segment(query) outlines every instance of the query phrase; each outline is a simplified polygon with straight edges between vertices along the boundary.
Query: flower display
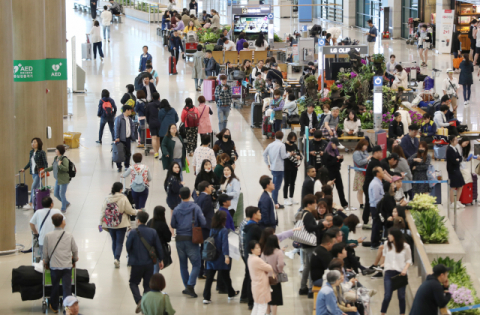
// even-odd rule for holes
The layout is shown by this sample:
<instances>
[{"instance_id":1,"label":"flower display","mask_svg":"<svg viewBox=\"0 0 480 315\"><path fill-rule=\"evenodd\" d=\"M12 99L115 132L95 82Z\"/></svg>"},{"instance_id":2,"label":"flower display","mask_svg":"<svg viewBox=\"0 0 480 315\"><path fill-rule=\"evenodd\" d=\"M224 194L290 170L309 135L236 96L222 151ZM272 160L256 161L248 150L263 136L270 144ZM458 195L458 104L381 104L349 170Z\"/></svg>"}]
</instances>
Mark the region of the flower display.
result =
<instances>
[{"instance_id":1,"label":"flower display","mask_svg":"<svg viewBox=\"0 0 480 315\"><path fill-rule=\"evenodd\" d=\"M414 124L421 125L423 118L423 116L419 113L415 111L409 111L409 114L413 125Z\"/></svg>"}]
</instances>

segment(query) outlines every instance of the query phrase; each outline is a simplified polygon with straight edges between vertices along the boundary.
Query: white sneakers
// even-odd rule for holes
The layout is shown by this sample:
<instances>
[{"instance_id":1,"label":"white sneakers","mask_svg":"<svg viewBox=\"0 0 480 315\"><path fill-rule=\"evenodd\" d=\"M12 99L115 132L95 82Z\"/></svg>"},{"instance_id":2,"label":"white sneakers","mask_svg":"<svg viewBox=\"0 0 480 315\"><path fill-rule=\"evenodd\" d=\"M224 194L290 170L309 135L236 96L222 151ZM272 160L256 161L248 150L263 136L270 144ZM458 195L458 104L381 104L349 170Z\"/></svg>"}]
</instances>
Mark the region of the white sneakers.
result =
<instances>
[{"instance_id":1,"label":"white sneakers","mask_svg":"<svg viewBox=\"0 0 480 315\"><path fill-rule=\"evenodd\" d=\"M345 149L345 148L340 142L337 147L339 148L337 149Z\"/></svg>"},{"instance_id":2,"label":"white sneakers","mask_svg":"<svg viewBox=\"0 0 480 315\"><path fill-rule=\"evenodd\" d=\"M114 262L115 268L119 268L120 267L120 263L119 260L115 259Z\"/></svg>"},{"instance_id":3,"label":"white sneakers","mask_svg":"<svg viewBox=\"0 0 480 315\"><path fill-rule=\"evenodd\" d=\"M469 105L469 101L464 101L464 106L468 106Z\"/></svg>"},{"instance_id":4,"label":"white sneakers","mask_svg":"<svg viewBox=\"0 0 480 315\"><path fill-rule=\"evenodd\" d=\"M464 205L458 201L457 200L457 204L456 202L457 209L460 208L465 208L465 205ZM452 209L455 207L455 203L451 203L450 206Z\"/></svg>"},{"instance_id":5,"label":"white sneakers","mask_svg":"<svg viewBox=\"0 0 480 315\"><path fill-rule=\"evenodd\" d=\"M285 252L285 255L289 258L293 260L295 255L296 254L292 251L288 251L290 252Z\"/></svg>"},{"instance_id":6,"label":"white sneakers","mask_svg":"<svg viewBox=\"0 0 480 315\"><path fill-rule=\"evenodd\" d=\"M27 210L33 209L32 205L28 204L25 205L25 207L24 205L22 209Z\"/></svg>"},{"instance_id":7,"label":"white sneakers","mask_svg":"<svg viewBox=\"0 0 480 315\"><path fill-rule=\"evenodd\" d=\"M289 206L297 204L299 204L299 202L293 200L293 198L289 198L284 200L284 204L285 206Z\"/></svg>"},{"instance_id":8,"label":"white sneakers","mask_svg":"<svg viewBox=\"0 0 480 315\"><path fill-rule=\"evenodd\" d=\"M203 300L203 304L210 304L213 302L210 300Z\"/></svg>"}]
</instances>

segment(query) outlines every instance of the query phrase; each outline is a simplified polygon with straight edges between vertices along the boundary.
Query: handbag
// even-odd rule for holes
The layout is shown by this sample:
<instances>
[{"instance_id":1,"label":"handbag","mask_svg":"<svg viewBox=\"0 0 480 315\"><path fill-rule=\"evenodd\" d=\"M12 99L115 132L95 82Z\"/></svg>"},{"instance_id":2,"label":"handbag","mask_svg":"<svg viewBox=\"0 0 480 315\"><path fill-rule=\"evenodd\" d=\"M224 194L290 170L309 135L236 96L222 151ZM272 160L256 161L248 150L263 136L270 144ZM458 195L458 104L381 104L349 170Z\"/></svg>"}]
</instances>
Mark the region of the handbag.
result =
<instances>
[{"instance_id":1,"label":"handbag","mask_svg":"<svg viewBox=\"0 0 480 315\"><path fill-rule=\"evenodd\" d=\"M195 244L202 244L203 242L204 241L201 227L195 227L195 210L193 210L192 213L192 243Z\"/></svg>"},{"instance_id":2,"label":"handbag","mask_svg":"<svg viewBox=\"0 0 480 315\"><path fill-rule=\"evenodd\" d=\"M163 259L164 269L169 266L173 263L171 256L171 249L169 244L167 243L162 243Z\"/></svg>"},{"instance_id":3,"label":"handbag","mask_svg":"<svg viewBox=\"0 0 480 315\"><path fill-rule=\"evenodd\" d=\"M295 224L294 228L301 228L301 230L295 231L292 236L291 238L292 240L302 244L312 246L316 246L317 244L317 237L315 233L310 233L306 230L304 226L303 221L304 218L307 213L305 213L302 217L302 219L297 221Z\"/></svg>"},{"instance_id":4,"label":"handbag","mask_svg":"<svg viewBox=\"0 0 480 315\"><path fill-rule=\"evenodd\" d=\"M50 269L50 261L53 256L54 253L60 241L65 233L65 231L64 231L59 238L49 258L49 262L45 265L45 269Z\"/></svg>"},{"instance_id":5,"label":"handbag","mask_svg":"<svg viewBox=\"0 0 480 315\"><path fill-rule=\"evenodd\" d=\"M391 278L392 284L392 290L394 291L398 289L402 288L408 285L408 275L403 276L400 274Z\"/></svg>"},{"instance_id":6,"label":"handbag","mask_svg":"<svg viewBox=\"0 0 480 315\"><path fill-rule=\"evenodd\" d=\"M279 283L277 278L272 278L274 277L269 276L269 283L271 286L276 285Z\"/></svg>"},{"instance_id":7,"label":"handbag","mask_svg":"<svg viewBox=\"0 0 480 315\"><path fill-rule=\"evenodd\" d=\"M278 282L282 283L283 282L288 282L288 275L285 273L279 273L277 276Z\"/></svg>"},{"instance_id":8,"label":"handbag","mask_svg":"<svg viewBox=\"0 0 480 315\"><path fill-rule=\"evenodd\" d=\"M296 114L292 114L294 115L289 115L287 119L287 122L289 125L294 124L299 124L300 122L300 116Z\"/></svg>"}]
</instances>

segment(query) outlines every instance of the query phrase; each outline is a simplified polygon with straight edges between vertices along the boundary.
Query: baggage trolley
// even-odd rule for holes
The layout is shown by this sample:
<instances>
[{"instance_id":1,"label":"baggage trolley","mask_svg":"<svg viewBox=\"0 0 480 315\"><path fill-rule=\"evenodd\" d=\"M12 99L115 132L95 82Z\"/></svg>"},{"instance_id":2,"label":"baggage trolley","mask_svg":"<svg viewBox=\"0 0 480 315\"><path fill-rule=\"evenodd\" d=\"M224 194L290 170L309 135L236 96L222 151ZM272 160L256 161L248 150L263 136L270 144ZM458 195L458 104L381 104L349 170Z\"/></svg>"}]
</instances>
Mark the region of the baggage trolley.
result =
<instances>
[{"instance_id":1,"label":"baggage trolley","mask_svg":"<svg viewBox=\"0 0 480 315\"><path fill-rule=\"evenodd\" d=\"M145 126L146 130L145 131L145 142L144 146L145 152L145 156L148 156L149 153L151 148L153 148L152 144L152 140L150 130L147 126L147 123Z\"/></svg>"},{"instance_id":2,"label":"baggage trolley","mask_svg":"<svg viewBox=\"0 0 480 315\"><path fill-rule=\"evenodd\" d=\"M50 269L44 269L43 276L43 280L42 282L43 286L42 313L46 313L49 303L49 299L46 295L45 290L46 287L52 287L51 273ZM77 291L76 282L76 269L75 264L72 268L72 274L71 276L73 289L71 294L76 296L76 289ZM62 306L63 302L63 290L59 292L59 308ZM63 285L61 279L59 284Z\"/></svg>"},{"instance_id":3,"label":"baggage trolley","mask_svg":"<svg viewBox=\"0 0 480 315\"><path fill-rule=\"evenodd\" d=\"M193 56L197 50L198 42L198 38L196 32L192 31L189 31L186 36L185 39L185 50L184 48L186 58L193 58Z\"/></svg>"},{"instance_id":4,"label":"baggage trolley","mask_svg":"<svg viewBox=\"0 0 480 315\"><path fill-rule=\"evenodd\" d=\"M243 86L236 80L228 80L227 83L231 88L232 100L233 104L235 108L242 108L244 102L243 93Z\"/></svg>"},{"instance_id":5,"label":"baggage trolley","mask_svg":"<svg viewBox=\"0 0 480 315\"><path fill-rule=\"evenodd\" d=\"M409 87L416 87L417 85L417 76L420 72L420 66L419 68L416 61L412 61L410 62L399 62L400 65L404 68L408 75Z\"/></svg>"}]
</instances>

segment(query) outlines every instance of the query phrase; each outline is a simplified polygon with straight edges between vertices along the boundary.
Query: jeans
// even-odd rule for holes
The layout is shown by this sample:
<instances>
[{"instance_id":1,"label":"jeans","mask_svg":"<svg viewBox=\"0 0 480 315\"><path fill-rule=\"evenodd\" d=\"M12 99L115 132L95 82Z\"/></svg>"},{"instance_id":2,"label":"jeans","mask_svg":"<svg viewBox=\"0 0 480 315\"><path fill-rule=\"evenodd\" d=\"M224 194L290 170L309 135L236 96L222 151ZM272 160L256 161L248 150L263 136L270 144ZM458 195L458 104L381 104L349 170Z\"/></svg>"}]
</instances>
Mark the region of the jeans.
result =
<instances>
[{"instance_id":1,"label":"jeans","mask_svg":"<svg viewBox=\"0 0 480 315\"><path fill-rule=\"evenodd\" d=\"M300 250L303 252L303 262L304 268L302 272L302 275L300 289L303 289L307 288L307 281L310 279L310 284L308 287L311 291L312 286L311 275L311 258L313 254L315 247L307 248L306 249L305 247Z\"/></svg>"},{"instance_id":2,"label":"jeans","mask_svg":"<svg viewBox=\"0 0 480 315\"><path fill-rule=\"evenodd\" d=\"M171 22L166 21L162 21L162 26L161 24L162 30L169 29L170 23Z\"/></svg>"},{"instance_id":3,"label":"jeans","mask_svg":"<svg viewBox=\"0 0 480 315\"><path fill-rule=\"evenodd\" d=\"M273 183L275 187L275 188L272 192L272 198L275 204L278 204L278 194L282 185L283 180L284 176L284 171L271 171L273 179Z\"/></svg>"},{"instance_id":4,"label":"jeans","mask_svg":"<svg viewBox=\"0 0 480 315\"><path fill-rule=\"evenodd\" d=\"M112 250L114 255L114 259L120 260L120 258L122 251L127 228L126 227L124 228L113 229L113 228L108 229L109 232L112 240Z\"/></svg>"},{"instance_id":5,"label":"jeans","mask_svg":"<svg viewBox=\"0 0 480 315\"><path fill-rule=\"evenodd\" d=\"M470 84L468 85L462 85L463 89L463 93L464 101L468 101L470 100L471 92L471 86Z\"/></svg>"},{"instance_id":6,"label":"jeans","mask_svg":"<svg viewBox=\"0 0 480 315\"><path fill-rule=\"evenodd\" d=\"M370 210L372 215L372 219L373 223L372 222L371 239L371 247L378 247L380 244L380 237L382 229L382 224L379 217L378 211L375 207L370 207Z\"/></svg>"},{"instance_id":7,"label":"jeans","mask_svg":"<svg viewBox=\"0 0 480 315\"><path fill-rule=\"evenodd\" d=\"M133 295L136 305L141 301L142 297L139 290L138 286L143 279L144 294L150 291L149 282L153 274L154 270L153 264L146 265L137 265L131 266L131 272L129 282L131 291Z\"/></svg>"},{"instance_id":8,"label":"jeans","mask_svg":"<svg viewBox=\"0 0 480 315\"><path fill-rule=\"evenodd\" d=\"M105 125L108 123L109 128L111 133L112 139L113 142L115 138L114 133L114 120L108 120L102 117L100 122L99 137L99 141L101 142L103 137L103 133Z\"/></svg>"},{"instance_id":9,"label":"jeans","mask_svg":"<svg viewBox=\"0 0 480 315\"><path fill-rule=\"evenodd\" d=\"M146 187L144 191L140 192L136 192L132 190L132 196L134 201L135 207L137 210L144 209L149 193L149 189Z\"/></svg>"},{"instance_id":10,"label":"jeans","mask_svg":"<svg viewBox=\"0 0 480 315\"><path fill-rule=\"evenodd\" d=\"M33 182L31 187L31 191L30 202L31 203L35 202L35 190L39 188L40 188L41 184L41 180L39 174L32 174Z\"/></svg>"},{"instance_id":11,"label":"jeans","mask_svg":"<svg viewBox=\"0 0 480 315\"><path fill-rule=\"evenodd\" d=\"M200 270L201 258L200 253L200 249L198 244L194 244L190 241L177 241L176 246L179 258L180 264L180 268L182 280L185 287L190 286L194 287L196 284L196 280L199 274ZM188 260L190 260L192 267L191 273L189 275L188 266Z\"/></svg>"},{"instance_id":12,"label":"jeans","mask_svg":"<svg viewBox=\"0 0 480 315\"><path fill-rule=\"evenodd\" d=\"M107 37L106 34L108 30L108 41L110 38L110 25L106 26L103 26L103 36L106 41Z\"/></svg>"},{"instance_id":13,"label":"jeans","mask_svg":"<svg viewBox=\"0 0 480 315\"><path fill-rule=\"evenodd\" d=\"M386 313L391 299L393 294L392 283L392 277L396 276L400 274L400 272L393 270L387 270L384 274L384 297L381 308L381 313ZM400 314L405 314L405 296L406 286L401 288L397 289L397 293L399 302Z\"/></svg>"},{"instance_id":14,"label":"jeans","mask_svg":"<svg viewBox=\"0 0 480 315\"><path fill-rule=\"evenodd\" d=\"M249 300L248 301L248 305L253 307L254 303L253 297L251 289L251 280L248 268L247 258L244 255L242 258L245 264L245 274L242 286L242 289L240 299L244 300L245 299Z\"/></svg>"},{"instance_id":15,"label":"jeans","mask_svg":"<svg viewBox=\"0 0 480 315\"><path fill-rule=\"evenodd\" d=\"M230 270L218 270L218 281L223 282L225 290L228 292L228 296L231 297L235 296L235 291L232 286L232 283L230 275ZM203 295L203 299L206 300L210 300L211 298L211 288L215 274L216 274L217 270L206 270L206 277L207 277L204 289Z\"/></svg>"},{"instance_id":16,"label":"jeans","mask_svg":"<svg viewBox=\"0 0 480 315\"><path fill-rule=\"evenodd\" d=\"M124 165L125 169L129 167L130 166L131 150L131 138L127 138L125 142L121 141L124 145L125 151L125 158ZM117 164L117 168L120 169L122 168L122 163L115 163Z\"/></svg>"},{"instance_id":17,"label":"jeans","mask_svg":"<svg viewBox=\"0 0 480 315\"><path fill-rule=\"evenodd\" d=\"M51 288L50 303L54 310L58 310L59 306L59 292L60 280L62 281L62 285L63 293L62 297L65 299L67 296L71 295L71 288L72 268L67 268L69 269L50 270L51 272L52 290Z\"/></svg>"},{"instance_id":18,"label":"jeans","mask_svg":"<svg viewBox=\"0 0 480 315\"><path fill-rule=\"evenodd\" d=\"M67 206L69 203L66 198L66 193L68 185L68 183L66 184L59 185L57 180L55 184L54 191L54 195L58 200L62 202L62 204L61 211L65 211Z\"/></svg>"},{"instance_id":19,"label":"jeans","mask_svg":"<svg viewBox=\"0 0 480 315\"><path fill-rule=\"evenodd\" d=\"M228 115L229 117L230 110L230 106L219 106L217 107L218 113L219 127L219 131L221 131L227 127Z\"/></svg>"},{"instance_id":20,"label":"jeans","mask_svg":"<svg viewBox=\"0 0 480 315\"><path fill-rule=\"evenodd\" d=\"M315 286L322 287L323 281L323 279L318 279L314 281L313 282L313 286Z\"/></svg>"},{"instance_id":21,"label":"jeans","mask_svg":"<svg viewBox=\"0 0 480 315\"><path fill-rule=\"evenodd\" d=\"M183 182L183 174L182 176L183 168L183 163L182 159L173 159L173 162L177 162L180 166L180 177Z\"/></svg>"},{"instance_id":22,"label":"jeans","mask_svg":"<svg viewBox=\"0 0 480 315\"><path fill-rule=\"evenodd\" d=\"M296 177L297 177L298 169L293 169L295 170L289 170L284 172L284 179L285 181L283 191L284 199L287 199L288 197L293 198L294 194ZM290 187L290 194L288 194L288 191Z\"/></svg>"},{"instance_id":23,"label":"jeans","mask_svg":"<svg viewBox=\"0 0 480 315\"><path fill-rule=\"evenodd\" d=\"M280 131L281 131L282 121L284 120L280 119L281 120L275 119L274 122L274 130L275 132Z\"/></svg>"},{"instance_id":24,"label":"jeans","mask_svg":"<svg viewBox=\"0 0 480 315\"><path fill-rule=\"evenodd\" d=\"M101 58L105 57L104 56L102 49L102 42L95 42L97 43L93 43L93 47L94 59L96 59L97 51L98 49L98 52Z\"/></svg>"},{"instance_id":25,"label":"jeans","mask_svg":"<svg viewBox=\"0 0 480 315\"><path fill-rule=\"evenodd\" d=\"M195 89L201 88L203 81L203 79L194 78L196 79L194 79L195 83Z\"/></svg>"}]
</instances>

